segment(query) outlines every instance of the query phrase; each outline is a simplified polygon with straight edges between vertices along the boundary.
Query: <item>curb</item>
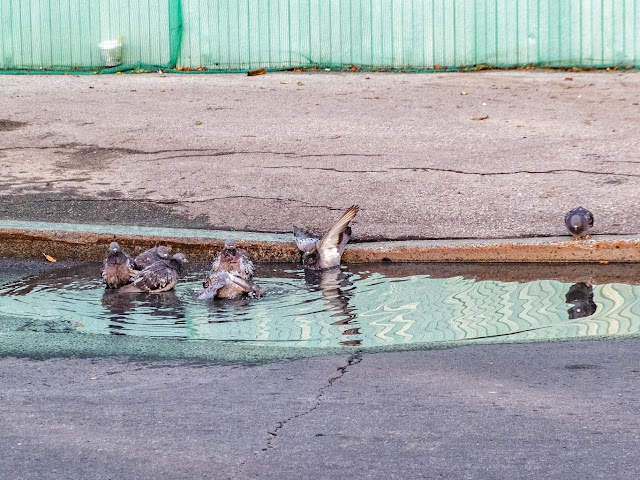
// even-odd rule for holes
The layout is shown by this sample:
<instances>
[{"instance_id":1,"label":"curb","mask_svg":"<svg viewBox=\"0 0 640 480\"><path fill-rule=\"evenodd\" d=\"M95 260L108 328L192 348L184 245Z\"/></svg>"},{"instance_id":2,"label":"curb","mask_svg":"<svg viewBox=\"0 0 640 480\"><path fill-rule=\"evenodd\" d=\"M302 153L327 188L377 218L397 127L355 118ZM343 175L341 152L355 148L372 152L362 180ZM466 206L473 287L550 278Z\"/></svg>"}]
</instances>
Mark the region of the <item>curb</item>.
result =
<instances>
[{"instance_id":1,"label":"curb","mask_svg":"<svg viewBox=\"0 0 640 480\"><path fill-rule=\"evenodd\" d=\"M234 239L238 247L246 249L254 260L261 262L298 262L300 257L291 234L278 234L141 227L87 225L0 221L0 257L42 258L44 253L60 260L102 261L108 246L111 241L118 241L125 250L133 255L158 244L171 245L174 251L183 252L192 261L211 260L222 247L226 238ZM343 263L394 262L472 262L597 263L640 263L640 235L609 236L593 236L588 240L574 241L570 236L520 239L483 239L391 241L349 244L343 255Z\"/></svg>"}]
</instances>

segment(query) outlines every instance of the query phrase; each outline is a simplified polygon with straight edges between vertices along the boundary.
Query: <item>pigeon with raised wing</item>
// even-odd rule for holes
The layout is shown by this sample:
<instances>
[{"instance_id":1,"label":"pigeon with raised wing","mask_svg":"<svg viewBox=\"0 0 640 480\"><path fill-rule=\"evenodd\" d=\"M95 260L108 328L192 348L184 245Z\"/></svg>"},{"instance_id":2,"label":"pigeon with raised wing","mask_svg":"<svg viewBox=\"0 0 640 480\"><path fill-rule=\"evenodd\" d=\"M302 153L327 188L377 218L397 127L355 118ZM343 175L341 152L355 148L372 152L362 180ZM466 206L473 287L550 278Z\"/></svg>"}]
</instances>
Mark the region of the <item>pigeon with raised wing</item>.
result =
<instances>
[{"instance_id":1,"label":"pigeon with raised wing","mask_svg":"<svg viewBox=\"0 0 640 480\"><path fill-rule=\"evenodd\" d=\"M304 268L312 270L322 270L336 267L340 265L340 260L343 252L351 236L351 230L350 223L356 216L359 211L359 205L351 205L340 218L321 239L317 239L308 233L294 226L293 230L296 244L302 253L302 261Z\"/></svg>"}]
</instances>

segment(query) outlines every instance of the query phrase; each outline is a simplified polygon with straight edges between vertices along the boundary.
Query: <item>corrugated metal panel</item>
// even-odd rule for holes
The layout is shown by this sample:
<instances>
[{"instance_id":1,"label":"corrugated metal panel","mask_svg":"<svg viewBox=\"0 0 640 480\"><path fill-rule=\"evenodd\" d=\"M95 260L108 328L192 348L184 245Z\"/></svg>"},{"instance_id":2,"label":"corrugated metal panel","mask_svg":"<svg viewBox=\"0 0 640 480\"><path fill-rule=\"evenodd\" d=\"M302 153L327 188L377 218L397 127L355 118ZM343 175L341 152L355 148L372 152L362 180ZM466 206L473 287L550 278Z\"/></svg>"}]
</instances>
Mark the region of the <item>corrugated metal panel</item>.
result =
<instances>
[{"instance_id":1,"label":"corrugated metal panel","mask_svg":"<svg viewBox=\"0 0 640 480\"><path fill-rule=\"evenodd\" d=\"M357 65L375 68L429 68L480 65L507 66L537 64L556 66L640 65L640 9L637 0L222 0L215 2L204 0L184 0L185 29L180 62L183 66L225 69L247 69L265 66L274 68L307 65L342 66Z\"/></svg>"},{"instance_id":2,"label":"corrugated metal panel","mask_svg":"<svg viewBox=\"0 0 640 480\"><path fill-rule=\"evenodd\" d=\"M144 62L154 64L168 63L169 57L169 36L167 0L0 0L0 67L18 69L61 69L101 67L105 64L98 45L101 41L122 38L124 47L122 53L122 63Z\"/></svg>"},{"instance_id":3,"label":"corrugated metal panel","mask_svg":"<svg viewBox=\"0 0 640 480\"><path fill-rule=\"evenodd\" d=\"M507 66L534 64L557 66L640 65L640 6L637 0L181 0L182 14L184 20L181 45L178 29L169 35L171 4L181 5L179 0L0 0L0 68L43 68L99 67L104 65L97 44L102 40L124 36L124 63L167 64L171 53L170 40L174 40L175 53L180 52L179 65L192 68L203 67L226 70L314 65L343 67L353 65L375 68L423 69L480 65Z\"/></svg>"}]
</instances>

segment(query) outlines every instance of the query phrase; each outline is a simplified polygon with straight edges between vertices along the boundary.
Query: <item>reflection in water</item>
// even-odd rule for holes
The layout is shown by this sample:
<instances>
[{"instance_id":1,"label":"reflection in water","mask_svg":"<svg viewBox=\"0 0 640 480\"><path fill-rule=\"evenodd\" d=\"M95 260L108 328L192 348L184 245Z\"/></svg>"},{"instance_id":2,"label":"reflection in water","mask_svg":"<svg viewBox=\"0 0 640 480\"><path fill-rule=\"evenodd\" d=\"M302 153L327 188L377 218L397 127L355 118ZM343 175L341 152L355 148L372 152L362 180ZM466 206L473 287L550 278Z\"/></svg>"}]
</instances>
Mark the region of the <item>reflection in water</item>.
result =
<instances>
[{"instance_id":1,"label":"reflection in water","mask_svg":"<svg viewBox=\"0 0 640 480\"><path fill-rule=\"evenodd\" d=\"M202 267L185 276L173 291L162 294L123 294L115 290L106 292L99 276L99 266L91 264L23 277L0 286L0 332L120 335L270 344L301 347L374 346L438 342L536 340L602 335L631 335L640 333L640 285L615 282L594 285L590 282L573 283L547 279L522 282L487 280L480 281L462 276L435 278L425 275L400 275L399 270L378 265L375 272L341 269L322 272L306 272L300 269L286 270L279 266L258 275L258 284L267 291L263 299L222 300L207 302L197 300Z\"/></svg>"},{"instance_id":2,"label":"reflection in water","mask_svg":"<svg viewBox=\"0 0 640 480\"><path fill-rule=\"evenodd\" d=\"M349 325L351 328L344 328L340 330L342 335L346 337L338 343L342 345L351 346L361 345L362 340L356 336L360 333L356 320L357 316L354 308L349 307L349 300L353 293L353 283L349 281L348 274L337 268L328 270L320 271L305 270L305 281L313 290L321 292L323 299L328 307L324 310L331 313L331 317L336 319L330 325L341 326Z\"/></svg>"},{"instance_id":3,"label":"reflection in water","mask_svg":"<svg viewBox=\"0 0 640 480\"><path fill-rule=\"evenodd\" d=\"M597 307L593 299L594 295L592 285L589 283L582 282L571 285L566 295L566 303L572 305L568 310L569 319L583 318L593 315L595 312Z\"/></svg>"},{"instance_id":4,"label":"reflection in water","mask_svg":"<svg viewBox=\"0 0 640 480\"><path fill-rule=\"evenodd\" d=\"M106 317L109 321L108 328L111 335L127 335L127 326L132 324L129 319L133 317L136 312L148 316L150 321L155 316L162 321L172 318L174 325L185 325L185 312L180 300L173 291L149 294L145 293L124 293L116 289L104 289L102 296L102 304L107 313Z\"/></svg>"}]
</instances>

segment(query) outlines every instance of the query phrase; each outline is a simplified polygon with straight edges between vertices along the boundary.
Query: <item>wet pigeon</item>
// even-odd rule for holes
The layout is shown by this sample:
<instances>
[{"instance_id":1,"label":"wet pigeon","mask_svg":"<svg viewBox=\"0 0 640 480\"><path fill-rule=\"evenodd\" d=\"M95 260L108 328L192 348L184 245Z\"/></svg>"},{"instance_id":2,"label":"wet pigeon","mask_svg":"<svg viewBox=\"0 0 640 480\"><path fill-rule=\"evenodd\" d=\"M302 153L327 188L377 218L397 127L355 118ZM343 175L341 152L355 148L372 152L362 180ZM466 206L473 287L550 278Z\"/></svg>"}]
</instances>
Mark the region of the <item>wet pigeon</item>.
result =
<instances>
[{"instance_id":1,"label":"wet pigeon","mask_svg":"<svg viewBox=\"0 0 640 480\"><path fill-rule=\"evenodd\" d=\"M353 205L347 209L341 217L329 230L321 239L317 239L295 226L293 228L296 244L302 253L302 263L305 268L313 270L323 270L339 266L340 262L341 256L347 243L351 237L351 229L349 224L355 217L359 210L359 205Z\"/></svg>"},{"instance_id":2,"label":"wet pigeon","mask_svg":"<svg viewBox=\"0 0 640 480\"><path fill-rule=\"evenodd\" d=\"M137 256L134 260L134 265L137 270L141 270L147 267L153 263L159 260L165 260L169 259L170 255L170 248L163 246L158 246L143 252Z\"/></svg>"},{"instance_id":3,"label":"wet pigeon","mask_svg":"<svg viewBox=\"0 0 640 480\"><path fill-rule=\"evenodd\" d=\"M121 250L120 245L116 242L111 242L109 248L107 258L103 261L102 276L107 288L117 289L130 283L132 278L137 273L134 269L134 264L132 258Z\"/></svg>"},{"instance_id":4,"label":"wet pigeon","mask_svg":"<svg viewBox=\"0 0 640 480\"><path fill-rule=\"evenodd\" d=\"M200 299L223 298L241 298L247 296L261 298L265 292L253 282L254 265L245 251L237 249L233 241L227 240L222 250L213 261L212 266L212 273L207 277L203 283L204 291L197 297Z\"/></svg>"},{"instance_id":5,"label":"wet pigeon","mask_svg":"<svg viewBox=\"0 0 640 480\"><path fill-rule=\"evenodd\" d=\"M198 297L198 299L210 299L215 298L234 299L247 297L256 298L261 298L264 294L264 290L253 283L252 279L245 279L236 274L221 270L213 273L208 277L204 283L204 290Z\"/></svg>"},{"instance_id":6,"label":"wet pigeon","mask_svg":"<svg viewBox=\"0 0 640 480\"><path fill-rule=\"evenodd\" d=\"M254 271L254 266L246 251L237 249L234 242L231 240L226 240L223 248L214 260L211 267L213 272L224 271L236 274L245 279L252 279Z\"/></svg>"},{"instance_id":7,"label":"wet pigeon","mask_svg":"<svg viewBox=\"0 0 640 480\"><path fill-rule=\"evenodd\" d=\"M565 219L565 224L570 233L572 233L575 239L577 239L588 236L589 229L593 226L594 222L593 213L582 207L577 207L566 214Z\"/></svg>"},{"instance_id":8,"label":"wet pigeon","mask_svg":"<svg viewBox=\"0 0 640 480\"><path fill-rule=\"evenodd\" d=\"M177 283L181 273L183 265L188 261L182 253L174 254L169 260L159 260L137 273L133 278L131 284L125 286L121 288L121 292L137 293L142 292L155 293L168 291L174 288Z\"/></svg>"}]
</instances>

